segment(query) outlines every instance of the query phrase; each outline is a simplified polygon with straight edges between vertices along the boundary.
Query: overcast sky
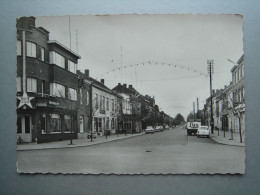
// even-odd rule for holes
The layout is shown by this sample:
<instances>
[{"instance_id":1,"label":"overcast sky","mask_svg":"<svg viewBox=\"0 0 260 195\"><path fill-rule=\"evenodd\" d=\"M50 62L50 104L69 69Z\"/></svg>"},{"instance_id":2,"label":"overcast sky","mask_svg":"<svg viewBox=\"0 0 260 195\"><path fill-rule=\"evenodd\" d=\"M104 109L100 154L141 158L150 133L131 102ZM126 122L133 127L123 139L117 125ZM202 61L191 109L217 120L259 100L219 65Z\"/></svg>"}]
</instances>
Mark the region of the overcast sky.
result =
<instances>
[{"instance_id":1,"label":"overcast sky","mask_svg":"<svg viewBox=\"0 0 260 195\"><path fill-rule=\"evenodd\" d=\"M114 88L118 83L132 84L140 93L155 96L156 103L161 110L173 117L179 112L186 118L189 112L193 110L193 103L198 97L200 103L199 107L202 108L206 98L209 97L210 92L209 87L209 78L203 75L207 73L207 59L214 59L213 89L220 89L229 84L232 78L230 71L234 64L228 61L227 59L237 62L243 53L243 35L242 31L243 19L241 15L109 15L105 16L69 16L60 16L36 17L36 23L37 27L45 27L50 33L50 39L59 41L66 46L76 52L81 56L78 67L82 72L86 69L90 69L90 76L98 80L104 77L106 85L110 88Z\"/></svg>"}]
</instances>

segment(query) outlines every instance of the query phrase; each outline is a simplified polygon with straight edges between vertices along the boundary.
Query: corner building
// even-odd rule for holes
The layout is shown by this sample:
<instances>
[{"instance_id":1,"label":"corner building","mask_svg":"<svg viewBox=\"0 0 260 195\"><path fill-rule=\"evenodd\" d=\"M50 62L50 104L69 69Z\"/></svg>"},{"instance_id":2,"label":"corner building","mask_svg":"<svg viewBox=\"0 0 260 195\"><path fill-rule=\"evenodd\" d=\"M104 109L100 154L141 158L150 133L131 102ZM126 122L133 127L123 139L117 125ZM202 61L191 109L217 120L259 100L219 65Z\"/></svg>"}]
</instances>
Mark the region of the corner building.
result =
<instances>
[{"instance_id":1,"label":"corner building","mask_svg":"<svg viewBox=\"0 0 260 195\"><path fill-rule=\"evenodd\" d=\"M49 40L49 33L45 28L35 26L35 17L22 17L17 20L17 75L16 79L17 83L17 137L21 137L24 142L47 142L77 138L77 113L79 102L78 97L78 90L77 63L80 56L75 53L58 42Z\"/></svg>"}]
</instances>

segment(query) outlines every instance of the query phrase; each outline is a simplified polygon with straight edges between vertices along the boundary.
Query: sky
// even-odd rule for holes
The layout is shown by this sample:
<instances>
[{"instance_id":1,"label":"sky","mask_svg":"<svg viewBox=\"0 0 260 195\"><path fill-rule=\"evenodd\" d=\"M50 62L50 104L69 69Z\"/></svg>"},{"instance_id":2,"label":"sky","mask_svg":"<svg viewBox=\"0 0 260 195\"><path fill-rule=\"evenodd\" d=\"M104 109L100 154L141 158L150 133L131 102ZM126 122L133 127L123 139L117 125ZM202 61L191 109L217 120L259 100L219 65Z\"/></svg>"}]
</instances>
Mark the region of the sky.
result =
<instances>
[{"instance_id":1,"label":"sky","mask_svg":"<svg viewBox=\"0 0 260 195\"><path fill-rule=\"evenodd\" d=\"M234 65L228 59L236 63L243 54L243 17L240 15L176 15L102 15L96 16L92 15L80 16L46 16L36 17L36 26L44 28L50 32L50 40L56 40L80 55L81 57L78 63L78 69L84 72L85 68L90 70L90 76L98 80L104 79L107 86L112 89L119 83L123 83L130 84L142 94L155 97L155 103L159 106L160 110L173 117L180 113L186 118L189 113L193 110L193 103L199 98L199 109L202 109L206 99L210 94L209 76L207 76L207 60L214 60L214 71L212 85L213 89L220 89L231 82L232 76L230 71Z\"/></svg>"}]
</instances>

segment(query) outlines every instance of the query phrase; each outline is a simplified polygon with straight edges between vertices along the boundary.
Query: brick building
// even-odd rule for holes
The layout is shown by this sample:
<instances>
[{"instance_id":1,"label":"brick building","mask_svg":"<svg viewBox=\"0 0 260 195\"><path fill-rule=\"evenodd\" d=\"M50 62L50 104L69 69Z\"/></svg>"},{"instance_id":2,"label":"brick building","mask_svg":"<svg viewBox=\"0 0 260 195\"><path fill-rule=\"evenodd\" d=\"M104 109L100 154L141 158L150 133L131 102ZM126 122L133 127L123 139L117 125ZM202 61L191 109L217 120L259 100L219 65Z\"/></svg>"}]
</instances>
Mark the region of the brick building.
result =
<instances>
[{"instance_id":1,"label":"brick building","mask_svg":"<svg viewBox=\"0 0 260 195\"><path fill-rule=\"evenodd\" d=\"M17 20L17 108L17 136L20 136L24 142L45 142L77 138L77 121L78 97L78 77L76 73L78 60L81 57L58 42L49 40L49 33L45 28L35 26L35 17L22 17Z\"/></svg>"}]
</instances>

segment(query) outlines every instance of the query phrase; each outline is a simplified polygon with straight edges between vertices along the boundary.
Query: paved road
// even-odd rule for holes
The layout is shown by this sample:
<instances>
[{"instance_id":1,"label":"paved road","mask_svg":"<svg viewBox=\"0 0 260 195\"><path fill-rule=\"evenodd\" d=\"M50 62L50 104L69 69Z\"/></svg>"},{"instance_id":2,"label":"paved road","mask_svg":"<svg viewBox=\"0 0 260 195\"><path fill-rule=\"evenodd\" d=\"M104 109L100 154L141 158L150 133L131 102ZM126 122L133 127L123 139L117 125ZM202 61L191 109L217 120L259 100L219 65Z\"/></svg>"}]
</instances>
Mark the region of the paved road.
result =
<instances>
[{"instance_id":1,"label":"paved road","mask_svg":"<svg viewBox=\"0 0 260 195\"><path fill-rule=\"evenodd\" d=\"M218 144L212 140L207 138L198 138L195 136L186 136L186 130L181 128L177 128L166 131L153 134L143 135L135 137L102 144L84 147L27 151L18 151L18 168L20 172L31 173L88 173L97 174L101 173L132 174L149 174L153 173L158 174L176 173L180 174L203 173L244 173L245 169L245 147L230 146Z\"/></svg>"}]
</instances>

